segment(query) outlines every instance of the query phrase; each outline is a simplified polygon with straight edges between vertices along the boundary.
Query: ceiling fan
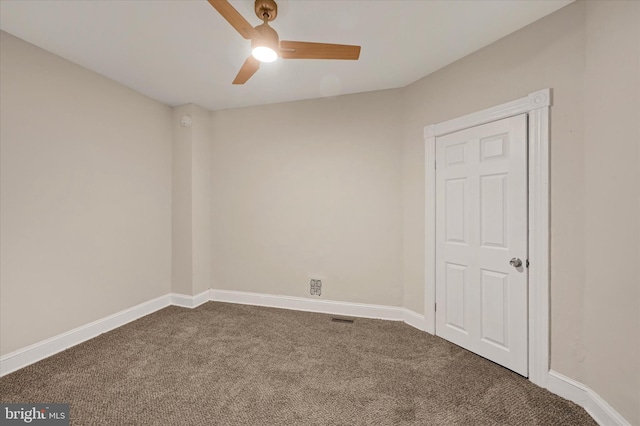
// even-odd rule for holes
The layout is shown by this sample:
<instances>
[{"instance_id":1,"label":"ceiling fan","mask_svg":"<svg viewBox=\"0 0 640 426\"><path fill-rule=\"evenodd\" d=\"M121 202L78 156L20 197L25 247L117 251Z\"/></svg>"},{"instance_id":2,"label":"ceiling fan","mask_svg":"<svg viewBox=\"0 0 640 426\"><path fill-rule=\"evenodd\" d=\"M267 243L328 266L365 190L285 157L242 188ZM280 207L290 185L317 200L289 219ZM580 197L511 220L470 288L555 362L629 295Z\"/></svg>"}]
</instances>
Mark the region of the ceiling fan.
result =
<instances>
[{"instance_id":1,"label":"ceiling fan","mask_svg":"<svg viewBox=\"0 0 640 426\"><path fill-rule=\"evenodd\" d=\"M264 23L254 27L226 0L207 0L245 39L251 40L252 50L252 55L245 61L232 84L244 84L259 68L261 62L273 62L279 57L286 59L328 59L357 60L360 54L361 46L319 43L280 40L277 32L267 24L277 17L277 3L273 0L255 0L255 13Z\"/></svg>"}]
</instances>

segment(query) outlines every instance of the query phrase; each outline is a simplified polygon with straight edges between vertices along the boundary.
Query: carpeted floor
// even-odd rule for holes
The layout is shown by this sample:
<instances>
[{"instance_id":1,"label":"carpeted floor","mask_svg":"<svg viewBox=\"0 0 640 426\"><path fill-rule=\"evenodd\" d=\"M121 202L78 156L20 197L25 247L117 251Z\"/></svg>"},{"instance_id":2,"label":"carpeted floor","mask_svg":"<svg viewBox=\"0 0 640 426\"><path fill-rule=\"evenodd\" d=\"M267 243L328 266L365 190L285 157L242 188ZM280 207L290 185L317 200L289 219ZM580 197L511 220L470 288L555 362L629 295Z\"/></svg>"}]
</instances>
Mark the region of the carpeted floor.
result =
<instances>
[{"instance_id":1,"label":"carpeted floor","mask_svg":"<svg viewBox=\"0 0 640 426\"><path fill-rule=\"evenodd\" d=\"M210 302L193 310L176 307L169 307L0 379L0 401L5 402L25 402L70 403L72 425L553 425L596 425L582 408L532 384L518 375L445 341L398 322L358 319L352 324L332 322L330 315Z\"/></svg>"}]
</instances>

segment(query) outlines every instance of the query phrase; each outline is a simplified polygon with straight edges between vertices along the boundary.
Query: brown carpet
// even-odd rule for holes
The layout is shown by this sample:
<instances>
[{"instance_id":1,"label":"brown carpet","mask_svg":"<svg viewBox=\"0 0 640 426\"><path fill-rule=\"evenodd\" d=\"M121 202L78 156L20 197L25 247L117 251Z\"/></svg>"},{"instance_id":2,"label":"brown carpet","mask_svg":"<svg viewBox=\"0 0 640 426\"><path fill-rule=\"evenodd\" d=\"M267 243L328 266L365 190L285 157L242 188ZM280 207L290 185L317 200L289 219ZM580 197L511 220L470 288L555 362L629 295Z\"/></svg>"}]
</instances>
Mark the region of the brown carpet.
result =
<instances>
[{"instance_id":1,"label":"brown carpet","mask_svg":"<svg viewBox=\"0 0 640 426\"><path fill-rule=\"evenodd\" d=\"M582 408L532 384L514 373L445 341L398 322L358 319L352 324L332 322L330 315L210 302L195 309L169 307L44 360L0 379L0 398L2 402L25 402L70 403L72 425L592 425L596 424Z\"/></svg>"}]
</instances>

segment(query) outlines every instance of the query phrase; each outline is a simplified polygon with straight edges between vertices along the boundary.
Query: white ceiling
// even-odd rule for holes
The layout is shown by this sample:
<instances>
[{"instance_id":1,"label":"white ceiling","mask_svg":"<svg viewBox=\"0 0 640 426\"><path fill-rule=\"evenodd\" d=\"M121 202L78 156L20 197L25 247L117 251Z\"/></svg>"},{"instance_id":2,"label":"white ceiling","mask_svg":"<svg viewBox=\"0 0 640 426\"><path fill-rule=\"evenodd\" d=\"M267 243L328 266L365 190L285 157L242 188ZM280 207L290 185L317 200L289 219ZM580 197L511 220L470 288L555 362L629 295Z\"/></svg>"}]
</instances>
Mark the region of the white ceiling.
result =
<instances>
[{"instance_id":1,"label":"white ceiling","mask_svg":"<svg viewBox=\"0 0 640 426\"><path fill-rule=\"evenodd\" d=\"M573 0L464 0L280 0L278 18L270 24L278 31L281 39L362 45L360 61L300 60L279 60L271 64L262 64L261 69L243 86L230 84L250 51L250 41L243 39L205 0L163 1L145 0L112 1L86 0L76 1L0 0L0 28L5 31L171 106L194 103L213 110L402 87L532 22L568 4ZM252 0L230 1L251 24L261 24L254 12Z\"/></svg>"}]
</instances>

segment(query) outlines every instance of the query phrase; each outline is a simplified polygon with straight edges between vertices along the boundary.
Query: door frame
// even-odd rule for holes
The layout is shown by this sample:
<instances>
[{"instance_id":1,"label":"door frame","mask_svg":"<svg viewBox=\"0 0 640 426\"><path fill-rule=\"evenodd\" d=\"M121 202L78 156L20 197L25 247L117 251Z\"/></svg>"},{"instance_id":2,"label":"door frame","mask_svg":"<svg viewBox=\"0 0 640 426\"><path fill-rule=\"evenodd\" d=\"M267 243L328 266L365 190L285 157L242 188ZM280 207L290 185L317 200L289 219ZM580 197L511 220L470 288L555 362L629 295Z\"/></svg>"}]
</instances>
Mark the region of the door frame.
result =
<instances>
[{"instance_id":1,"label":"door frame","mask_svg":"<svg viewBox=\"0 0 640 426\"><path fill-rule=\"evenodd\" d=\"M528 275L528 362L529 380L539 386L546 388L549 366L549 340L550 336L549 305L549 223L550 215L549 204L550 198L549 175L549 118L551 102L551 89L547 88L530 94L525 97L487 109L439 123L424 127L425 152L425 331L435 335L435 293L436 219L435 200L436 181L435 166L435 150L437 137L461 130L526 113L528 126L528 256L529 262Z\"/></svg>"}]
</instances>

